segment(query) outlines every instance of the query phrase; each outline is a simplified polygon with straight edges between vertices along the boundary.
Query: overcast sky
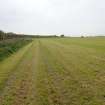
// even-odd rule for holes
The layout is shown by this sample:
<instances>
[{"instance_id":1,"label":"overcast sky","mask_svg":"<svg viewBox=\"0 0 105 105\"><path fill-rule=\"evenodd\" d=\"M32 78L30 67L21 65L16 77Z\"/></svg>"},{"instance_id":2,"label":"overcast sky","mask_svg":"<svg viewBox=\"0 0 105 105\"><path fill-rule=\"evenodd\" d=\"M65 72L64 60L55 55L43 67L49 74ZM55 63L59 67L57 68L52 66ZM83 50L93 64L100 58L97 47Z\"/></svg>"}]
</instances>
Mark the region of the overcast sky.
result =
<instances>
[{"instance_id":1,"label":"overcast sky","mask_svg":"<svg viewBox=\"0 0 105 105\"><path fill-rule=\"evenodd\" d=\"M9 31L20 33L33 34L56 34L75 35L73 36L78 35L84 34L87 35L104 34L105 36L105 0L0 0L0 29L1 29L8 32Z\"/></svg>"}]
</instances>

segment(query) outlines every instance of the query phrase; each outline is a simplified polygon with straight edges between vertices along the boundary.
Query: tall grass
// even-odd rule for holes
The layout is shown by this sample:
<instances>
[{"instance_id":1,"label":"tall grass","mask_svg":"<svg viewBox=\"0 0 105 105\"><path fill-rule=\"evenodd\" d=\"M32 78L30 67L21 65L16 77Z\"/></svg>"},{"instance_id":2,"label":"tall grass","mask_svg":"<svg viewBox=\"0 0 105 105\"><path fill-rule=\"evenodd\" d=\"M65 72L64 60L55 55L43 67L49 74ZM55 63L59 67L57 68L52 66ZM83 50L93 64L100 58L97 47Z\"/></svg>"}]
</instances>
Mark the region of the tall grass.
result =
<instances>
[{"instance_id":1,"label":"tall grass","mask_svg":"<svg viewBox=\"0 0 105 105\"><path fill-rule=\"evenodd\" d=\"M19 39L13 39L5 41L2 41L0 44L0 61L1 61L8 57L12 54L18 50L22 47L26 45L32 41L33 40L27 39L23 39L19 38L21 39L17 38Z\"/></svg>"}]
</instances>

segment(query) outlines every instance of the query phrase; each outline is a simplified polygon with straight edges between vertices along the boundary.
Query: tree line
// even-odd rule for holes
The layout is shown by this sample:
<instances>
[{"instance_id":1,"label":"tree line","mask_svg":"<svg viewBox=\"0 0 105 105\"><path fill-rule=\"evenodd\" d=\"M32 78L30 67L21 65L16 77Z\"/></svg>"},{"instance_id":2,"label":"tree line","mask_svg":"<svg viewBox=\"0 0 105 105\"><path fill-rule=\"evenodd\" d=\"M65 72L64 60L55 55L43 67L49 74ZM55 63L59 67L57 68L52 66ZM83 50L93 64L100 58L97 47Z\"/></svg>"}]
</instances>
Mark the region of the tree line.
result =
<instances>
[{"instance_id":1,"label":"tree line","mask_svg":"<svg viewBox=\"0 0 105 105\"><path fill-rule=\"evenodd\" d=\"M6 32L0 30L0 40L12 39L12 38L32 38L35 37L34 35L24 35L24 34L16 34L16 33L8 32L7 34ZM38 37L36 36L36 37Z\"/></svg>"},{"instance_id":2,"label":"tree line","mask_svg":"<svg viewBox=\"0 0 105 105\"><path fill-rule=\"evenodd\" d=\"M22 34L18 34L11 32L9 32L7 33L1 30L0 31L0 40L3 40L15 38L54 38L59 36L55 35L28 35ZM60 37L64 37L63 33L61 36L60 34Z\"/></svg>"}]
</instances>

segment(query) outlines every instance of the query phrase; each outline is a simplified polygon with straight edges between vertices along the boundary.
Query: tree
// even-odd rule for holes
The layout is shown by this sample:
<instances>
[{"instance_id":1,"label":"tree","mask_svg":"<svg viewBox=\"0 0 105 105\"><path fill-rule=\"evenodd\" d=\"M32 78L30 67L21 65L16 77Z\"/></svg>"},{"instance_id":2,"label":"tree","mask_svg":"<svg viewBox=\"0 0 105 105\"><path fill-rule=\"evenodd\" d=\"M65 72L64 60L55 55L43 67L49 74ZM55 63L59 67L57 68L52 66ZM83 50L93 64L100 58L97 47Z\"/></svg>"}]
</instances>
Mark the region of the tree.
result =
<instances>
[{"instance_id":1,"label":"tree","mask_svg":"<svg viewBox=\"0 0 105 105\"><path fill-rule=\"evenodd\" d=\"M60 36L60 37L64 37L64 34L63 34L61 35Z\"/></svg>"},{"instance_id":2,"label":"tree","mask_svg":"<svg viewBox=\"0 0 105 105\"><path fill-rule=\"evenodd\" d=\"M1 29L0 31L0 40L3 40L5 36L5 34Z\"/></svg>"},{"instance_id":3,"label":"tree","mask_svg":"<svg viewBox=\"0 0 105 105\"><path fill-rule=\"evenodd\" d=\"M81 38L84 38L84 36L81 36Z\"/></svg>"}]
</instances>

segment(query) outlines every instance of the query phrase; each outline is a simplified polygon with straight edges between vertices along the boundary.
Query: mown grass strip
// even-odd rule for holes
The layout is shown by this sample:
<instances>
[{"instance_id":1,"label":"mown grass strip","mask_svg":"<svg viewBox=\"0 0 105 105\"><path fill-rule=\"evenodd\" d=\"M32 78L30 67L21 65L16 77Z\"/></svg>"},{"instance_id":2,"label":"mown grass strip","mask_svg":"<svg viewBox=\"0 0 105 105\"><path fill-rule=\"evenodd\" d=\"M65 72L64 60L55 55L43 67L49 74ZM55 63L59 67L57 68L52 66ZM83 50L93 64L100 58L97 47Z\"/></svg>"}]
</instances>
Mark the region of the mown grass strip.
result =
<instances>
[{"instance_id":1,"label":"mown grass strip","mask_svg":"<svg viewBox=\"0 0 105 105\"><path fill-rule=\"evenodd\" d=\"M2 89L6 80L7 80L9 75L13 72L13 69L14 71L20 61L22 60L22 58L29 48L31 47L32 43L30 43L30 44L20 49L20 50L9 57L1 62L0 63L0 89Z\"/></svg>"}]
</instances>

